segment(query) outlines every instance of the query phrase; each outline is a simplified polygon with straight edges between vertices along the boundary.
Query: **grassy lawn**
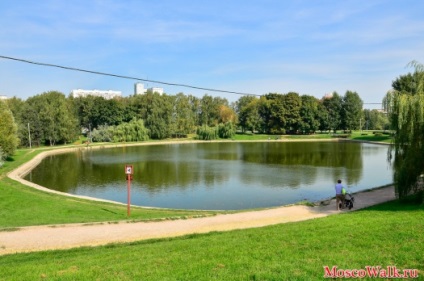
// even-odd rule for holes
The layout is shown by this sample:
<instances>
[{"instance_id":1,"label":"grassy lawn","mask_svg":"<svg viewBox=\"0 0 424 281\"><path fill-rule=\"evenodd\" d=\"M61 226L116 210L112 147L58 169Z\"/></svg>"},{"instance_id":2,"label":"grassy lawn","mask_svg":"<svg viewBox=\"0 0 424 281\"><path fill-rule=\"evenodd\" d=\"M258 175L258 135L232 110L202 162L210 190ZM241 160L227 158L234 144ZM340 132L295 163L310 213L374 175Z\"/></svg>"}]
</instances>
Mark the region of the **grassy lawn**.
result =
<instances>
[{"instance_id":1,"label":"grassy lawn","mask_svg":"<svg viewBox=\"0 0 424 281\"><path fill-rule=\"evenodd\" d=\"M109 221L128 220L128 219L137 221L142 220L171 219L192 217L196 216L213 215L215 212L192 211L178 210L131 208L131 218L127 218L127 207L122 205L92 201L43 192L14 181L4 176L9 172L30 159L43 150L39 149L37 150L18 150L12 159L6 162L4 166L0 169L0 230L3 229L32 225L58 224L67 223L79 223Z\"/></svg>"},{"instance_id":2,"label":"grassy lawn","mask_svg":"<svg viewBox=\"0 0 424 281\"><path fill-rule=\"evenodd\" d=\"M2 269L0 280L166 280L324 280L324 266L338 266L338 269L363 269L367 266L396 266L398 270L409 269L416 269L420 271L418 280L423 280L424 260L424 231L424 206L411 204L407 205L397 202L390 202L363 210L312 220L253 229L185 236L180 238L141 241L135 243L110 245L101 247L0 256L0 262ZM366 278L362 280L373 280L378 278Z\"/></svg>"},{"instance_id":3,"label":"grassy lawn","mask_svg":"<svg viewBox=\"0 0 424 281\"><path fill-rule=\"evenodd\" d=\"M380 142L391 143L393 138L393 137L387 134L375 134L371 131L361 131L363 132L358 131L354 131L351 136L351 139L363 141Z\"/></svg>"},{"instance_id":4,"label":"grassy lawn","mask_svg":"<svg viewBox=\"0 0 424 281\"><path fill-rule=\"evenodd\" d=\"M327 139L331 138L331 134L322 134L316 133L318 134L304 135L278 135L256 134L236 134L233 138L233 140L241 140L245 141L249 140L253 141L258 140L268 140L289 139Z\"/></svg>"}]
</instances>

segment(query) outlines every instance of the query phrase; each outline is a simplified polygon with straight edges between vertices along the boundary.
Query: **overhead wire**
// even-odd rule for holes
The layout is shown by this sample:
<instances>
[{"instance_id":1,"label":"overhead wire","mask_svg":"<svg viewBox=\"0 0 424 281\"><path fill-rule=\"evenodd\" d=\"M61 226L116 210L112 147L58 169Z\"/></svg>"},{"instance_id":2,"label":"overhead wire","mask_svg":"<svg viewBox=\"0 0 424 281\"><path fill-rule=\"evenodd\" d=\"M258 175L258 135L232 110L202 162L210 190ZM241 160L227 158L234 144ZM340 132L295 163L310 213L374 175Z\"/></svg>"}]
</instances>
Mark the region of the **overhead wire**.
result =
<instances>
[{"instance_id":1,"label":"overhead wire","mask_svg":"<svg viewBox=\"0 0 424 281\"><path fill-rule=\"evenodd\" d=\"M247 93L225 90L210 88L196 86L184 84L167 82L147 79L116 74L102 72L89 70L78 68L59 65L47 63L39 62L32 61L18 58L0 55L0 58L21 62L31 64L42 66L53 67L68 70L88 73L93 74L113 77L133 80L147 82L164 85L181 87L194 89L207 91L214 92L226 93L242 95L262 96L258 94Z\"/></svg>"},{"instance_id":2,"label":"overhead wire","mask_svg":"<svg viewBox=\"0 0 424 281\"><path fill-rule=\"evenodd\" d=\"M49 67L53 67L68 70L82 72L93 74L113 77L133 80L146 82L164 85L181 87L194 89L215 92L235 94L241 95L256 96L261 96L263 95L249 93L245 93L233 91L225 90L210 88L196 86L184 84L167 82L147 79L140 78L123 75L107 73L103 72L89 70L78 68L59 65L47 63L31 61L29 60L12 57L0 55L0 58L5 59L26 63L36 65ZM362 103L365 104L382 104L380 103Z\"/></svg>"}]
</instances>

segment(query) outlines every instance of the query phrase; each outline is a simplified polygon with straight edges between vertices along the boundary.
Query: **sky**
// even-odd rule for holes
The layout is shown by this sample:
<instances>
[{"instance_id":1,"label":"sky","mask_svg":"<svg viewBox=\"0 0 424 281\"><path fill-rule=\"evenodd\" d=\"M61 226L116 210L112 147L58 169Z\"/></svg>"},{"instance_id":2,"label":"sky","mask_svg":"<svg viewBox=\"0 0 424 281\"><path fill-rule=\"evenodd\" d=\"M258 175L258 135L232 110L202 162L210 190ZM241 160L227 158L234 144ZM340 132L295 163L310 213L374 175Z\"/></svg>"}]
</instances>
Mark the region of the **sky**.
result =
<instances>
[{"instance_id":1,"label":"sky","mask_svg":"<svg viewBox=\"0 0 424 281\"><path fill-rule=\"evenodd\" d=\"M132 77L143 80L152 80L257 95L294 92L319 98L334 91L343 96L347 90L357 92L365 104L364 108L381 108L380 103L396 78L415 70L407 66L413 59L424 64L424 0L383 0L351 1L319 0L313 1L291 0L225 0L204 1L192 0L75 0L71 1L53 0L1 0L0 5L0 56ZM138 80L117 78L36 65L0 58L0 95L15 96L23 99L52 90L59 91L68 96L73 89L118 90L128 97L134 93L134 84ZM242 95L143 82L148 87L162 87L167 94L172 95L182 92L200 97L206 94L226 98L231 102L238 100Z\"/></svg>"}]
</instances>

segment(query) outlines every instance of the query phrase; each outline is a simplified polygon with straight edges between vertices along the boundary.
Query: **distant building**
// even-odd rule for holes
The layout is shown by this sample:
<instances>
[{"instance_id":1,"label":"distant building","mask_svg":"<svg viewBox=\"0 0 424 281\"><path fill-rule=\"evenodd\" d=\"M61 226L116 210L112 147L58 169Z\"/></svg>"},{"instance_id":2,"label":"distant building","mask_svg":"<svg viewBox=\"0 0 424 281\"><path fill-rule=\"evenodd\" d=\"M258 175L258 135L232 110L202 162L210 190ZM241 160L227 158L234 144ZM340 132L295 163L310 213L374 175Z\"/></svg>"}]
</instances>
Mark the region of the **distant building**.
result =
<instances>
[{"instance_id":1,"label":"distant building","mask_svg":"<svg viewBox=\"0 0 424 281\"><path fill-rule=\"evenodd\" d=\"M147 90L147 89L144 88L144 84L142 83L135 83L134 86L134 94L136 95L145 94Z\"/></svg>"},{"instance_id":2,"label":"distant building","mask_svg":"<svg viewBox=\"0 0 424 281\"><path fill-rule=\"evenodd\" d=\"M325 94L323 98L326 99L331 99L333 96L333 92L331 92L326 94Z\"/></svg>"},{"instance_id":3,"label":"distant building","mask_svg":"<svg viewBox=\"0 0 424 281\"><path fill-rule=\"evenodd\" d=\"M112 99L116 97L122 97L122 92L120 91L106 90L108 91L102 90L91 90L75 89L77 90L72 90L71 94L74 98L81 97L94 96L98 97L102 97L106 99Z\"/></svg>"},{"instance_id":4,"label":"distant building","mask_svg":"<svg viewBox=\"0 0 424 281\"><path fill-rule=\"evenodd\" d=\"M157 87L147 88L149 89L144 88L144 84L142 83L135 83L134 88L134 94L137 95L143 94L147 93L147 91L154 93L156 92L160 94L161 96L164 92L164 89L162 88Z\"/></svg>"},{"instance_id":5,"label":"distant building","mask_svg":"<svg viewBox=\"0 0 424 281\"><path fill-rule=\"evenodd\" d=\"M158 93L161 95L164 93L164 89L163 88L155 87L151 87L153 88L149 88L148 91L151 91L153 93L157 92Z\"/></svg>"}]
</instances>

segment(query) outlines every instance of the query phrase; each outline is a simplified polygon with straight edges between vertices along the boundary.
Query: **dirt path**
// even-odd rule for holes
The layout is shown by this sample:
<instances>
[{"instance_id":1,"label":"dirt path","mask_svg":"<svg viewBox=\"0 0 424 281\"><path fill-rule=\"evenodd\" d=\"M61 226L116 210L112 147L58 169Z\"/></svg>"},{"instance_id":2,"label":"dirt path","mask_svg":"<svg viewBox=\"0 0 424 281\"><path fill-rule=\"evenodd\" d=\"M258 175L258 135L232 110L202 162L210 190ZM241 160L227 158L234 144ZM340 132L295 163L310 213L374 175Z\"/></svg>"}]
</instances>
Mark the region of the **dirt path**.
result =
<instances>
[{"instance_id":1,"label":"dirt path","mask_svg":"<svg viewBox=\"0 0 424 281\"><path fill-rule=\"evenodd\" d=\"M83 246L94 246L112 243L134 241L153 238L174 237L194 233L206 233L212 231L223 231L259 227L268 225L312 219L340 213L340 211L336 211L335 200L331 200L327 206L308 207L296 205L256 211L252 211L233 214L224 214L211 217L169 221L128 223L124 222L116 224L76 224L49 226L38 226L24 227L12 232L0 232L0 255L13 253L37 251L56 249L65 249ZM394 187L391 186L366 192L355 194L355 210L395 199Z\"/></svg>"}]
</instances>

